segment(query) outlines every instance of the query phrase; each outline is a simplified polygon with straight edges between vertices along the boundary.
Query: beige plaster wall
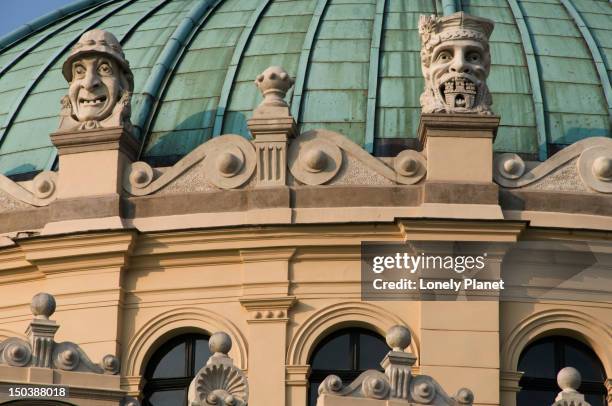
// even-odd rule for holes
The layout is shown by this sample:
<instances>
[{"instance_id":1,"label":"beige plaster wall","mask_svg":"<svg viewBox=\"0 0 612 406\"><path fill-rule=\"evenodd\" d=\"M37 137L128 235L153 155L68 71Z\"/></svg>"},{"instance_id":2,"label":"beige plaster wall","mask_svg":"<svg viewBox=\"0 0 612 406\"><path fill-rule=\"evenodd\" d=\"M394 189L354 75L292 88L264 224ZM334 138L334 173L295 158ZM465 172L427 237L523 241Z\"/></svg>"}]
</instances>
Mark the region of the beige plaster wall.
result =
<instances>
[{"instance_id":1,"label":"beige plaster wall","mask_svg":"<svg viewBox=\"0 0 612 406\"><path fill-rule=\"evenodd\" d=\"M95 363L108 353L118 354L122 364L121 389L136 396L143 383L140 377L152 352L170 337L189 331L215 332L222 329L230 334L235 343L230 354L238 366L248 372L252 390L249 404L305 406L309 355L320 339L337 328L361 325L383 334L393 324L405 324L413 334L411 349L418 357L416 371L434 376L449 394L466 385L474 391L477 405L510 405L514 395L504 380L516 367L514 360L530 340L551 332L570 333L592 345L611 375L609 341L612 305L605 301L577 301L581 296L566 295L567 300L551 300L534 297L515 297L503 302L361 302L359 248L360 241L449 240L515 241L523 231L524 225L492 222L413 221L387 225L375 224L245 228L140 234L115 232L18 240L18 246L0 250L0 337L22 334L31 318L28 306L31 296L41 290L55 294L58 305L54 318L60 325L56 341L70 340L81 345ZM608 239L607 234L592 233L590 238ZM564 238L579 238L575 233Z\"/></svg>"}]
</instances>

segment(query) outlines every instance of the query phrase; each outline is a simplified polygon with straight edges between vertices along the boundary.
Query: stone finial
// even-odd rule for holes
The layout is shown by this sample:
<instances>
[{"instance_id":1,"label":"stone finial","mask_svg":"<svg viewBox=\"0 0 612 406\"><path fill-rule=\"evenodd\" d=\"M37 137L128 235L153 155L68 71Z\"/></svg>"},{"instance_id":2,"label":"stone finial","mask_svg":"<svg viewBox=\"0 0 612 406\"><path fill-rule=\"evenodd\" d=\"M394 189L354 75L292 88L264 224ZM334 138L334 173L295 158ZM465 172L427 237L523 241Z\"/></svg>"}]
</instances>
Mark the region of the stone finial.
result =
<instances>
[{"instance_id":1,"label":"stone finial","mask_svg":"<svg viewBox=\"0 0 612 406\"><path fill-rule=\"evenodd\" d=\"M389 329L386 335L386 342L393 351L404 352L404 349L410 345L411 341L411 336L410 332L406 327L399 325L395 325Z\"/></svg>"},{"instance_id":2,"label":"stone finial","mask_svg":"<svg viewBox=\"0 0 612 406\"><path fill-rule=\"evenodd\" d=\"M48 318L55 312L56 302L53 295L46 293L38 293L32 299L30 307L34 317L26 331L29 341L14 337L0 342L0 364L6 364L13 367L35 367L77 372L117 374L119 370L119 360L113 355L105 356L100 366L93 363L79 346L71 342L55 342L54 337L59 327L58 323Z\"/></svg>"},{"instance_id":3,"label":"stone finial","mask_svg":"<svg viewBox=\"0 0 612 406\"><path fill-rule=\"evenodd\" d=\"M256 78L255 83L263 95L263 100L257 109L264 107L262 106L288 107L287 103L284 99L288 90L293 86L294 81L282 67L276 66L270 66L259 75Z\"/></svg>"},{"instance_id":4,"label":"stone finial","mask_svg":"<svg viewBox=\"0 0 612 406\"><path fill-rule=\"evenodd\" d=\"M216 332L210 337L209 342L209 349L214 355L218 355L216 354L227 356L232 347L232 342L230 337L227 333L223 332Z\"/></svg>"},{"instance_id":5,"label":"stone finial","mask_svg":"<svg viewBox=\"0 0 612 406\"><path fill-rule=\"evenodd\" d=\"M209 340L209 349L213 354L209 359L204 367L200 369L190 384L188 396L188 406L210 406L214 405L223 406L246 406L248 402L248 381L245 375L240 369L233 365L233 360L227 355L232 347L232 342L230 336L224 332L215 332Z\"/></svg>"},{"instance_id":6,"label":"stone finial","mask_svg":"<svg viewBox=\"0 0 612 406\"><path fill-rule=\"evenodd\" d=\"M579 371L572 367L565 367L559 371L557 378L557 382L562 391L557 396L553 405L554 406L590 406L590 404L585 401L584 395L579 393L578 390L581 384L581 375Z\"/></svg>"},{"instance_id":7,"label":"stone finial","mask_svg":"<svg viewBox=\"0 0 612 406\"><path fill-rule=\"evenodd\" d=\"M490 115L492 100L486 82L490 69L490 54L488 41L495 23L487 19L471 16L462 12L442 17L421 15L419 22L419 31L421 38L421 57L422 69L425 80L425 88L420 100L423 113L474 113Z\"/></svg>"},{"instance_id":8,"label":"stone finial","mask_svg":"<svg viewBox=\"0 0 612 406\"><path fill-rule=\"evenodd\" d=\"M130 118L131 100L134 84L133 76L128 62L125 58L121 45L114 35L104 30L94 29L83 34L62 66L62 72L69 85L68 94L62 98L59 131L87 130L108 127L125 127L128 131L131 127Z\"/></svg>"},{"instance_id":9,"label":"stone finial","mask_svg":"<svg viewBox=\"0 0 612 406\"><path fill-rule=\"evenodd\" d=\"M33 297L31 301L30 308L32 313L36 319L40 319L49 320L49 317L55 312L56 308L56 304L55 299L53 295L46 293L42 292L37 294Z\"/></svg>"},{"instance_id":10,"label":"stone finial","mask_svg":"<svg viewBox=\"0 0 612 406\"><path fill-rule=\"evenodd\" d=\"M253 115L247 122L249 130L253 136L257 159L257 166L256 177L257 187L286 186L286 169L288 140L296 134L296 123L290 112L288 104L284 99L288 90L293 86L294 81L282 67L276 66L270 66L258 75L254 83L262 93L263 99L259 106L253 111Z\"/></svg>"}]
</instances>

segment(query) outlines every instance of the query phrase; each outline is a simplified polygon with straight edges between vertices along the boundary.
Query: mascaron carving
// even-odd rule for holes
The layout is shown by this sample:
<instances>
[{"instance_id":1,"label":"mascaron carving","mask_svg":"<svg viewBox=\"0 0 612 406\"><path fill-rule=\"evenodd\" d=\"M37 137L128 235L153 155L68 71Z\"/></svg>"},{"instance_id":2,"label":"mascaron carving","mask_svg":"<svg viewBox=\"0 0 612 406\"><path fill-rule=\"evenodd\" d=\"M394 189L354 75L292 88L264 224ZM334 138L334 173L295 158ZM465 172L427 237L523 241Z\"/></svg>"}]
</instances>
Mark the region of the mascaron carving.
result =
<instances>
[{"instance_id":1,"label":"mascaron carving","mask_svg":"<svg viewBox=\"0 0 612 406\"><path fill-rule=\"evenodd\" d=\"M411 343L411 338L409 330L402 326L393 326L386 335L387 343L392 349L380 364L385 369L384 373L373 370L369 370L361 374L355 381L345 386L338 376L330 375L323 381L319 388L319 396L328 395L331 399L325 399L323 404L319 398L319 405L328 403L333 405L333 396L365 398L377 400L387 400L391 399L409 402L409 404L458 405L471 405L474 399L473 393L469 389L461 388L454 397L449 397L434 379L425 375L412 376L411 368L417 360L413 355L404 351Z\"/></svg>"},{"instance_id":2,"label":"mascaron carving","mask_svg":"<svg viewBox=\"0 0 612 406\"><path fill-rule=\"evenodd\" d=\"M421 57L422 69L425 80L425 88L420 100L423 113L465 113L492 114L490 107L492 100L486 82L490 69L490 54L488 41L494 26L492 21L460 12L445 17L421 16L419 22L419 31L421 38Z\"/></svg>"},{"instance_id":3,"label":"mascaron carving","mask_svg":"<svg viewBox=\"0 0 612 406\"><path fill-rule=\"evenodd\" d=\"M246 406L248 402L248 382L244 373L238 368L233 365L233 360L227 355L232 347L232 341L228 334L221 332L217 332L210 337L209 344L209 349L213 354L209 359L204 367L200 369L191 383L189 388L188 401L188 406L203 406L208 405L231 406Z\"/></svg>"},{"instance_id":4,"label":"mascaron carving","mask_svg":"<svg viewBox=\"0 0 612 406\"><path fill-rule=\"evenodd\" d=\"M130 118L130 100L134 85L132 72L122 50L121 45L114 35L104 30L94 29L83 34L77 43L72 49L71 53L63 65L62 72L66 80L70 83L68 94L62 98L59 129L60 132L115 127L124 127L129 131L131 127Z\"/></svg>"},{"instance_id":5,"label":"mascaron carving","mask_svg":"<svg viewBox=\"0 0 612 406\"><path fill-rule=\"evenodd\" d=\"M14 367L36 367L103 374L117 374L119 370L119 360L113 355L106 355L100 365L94 364L77 344L70 342L55 343L54 336L59 327L56 323L48 318L55 312L56 305L54 297L47 293L39 293L33 297L30 308L34 317L26 332L30 340L28 341L17 338L9 338L0 343L0 365L4 364Z\"/></svg>"}]
</instances>

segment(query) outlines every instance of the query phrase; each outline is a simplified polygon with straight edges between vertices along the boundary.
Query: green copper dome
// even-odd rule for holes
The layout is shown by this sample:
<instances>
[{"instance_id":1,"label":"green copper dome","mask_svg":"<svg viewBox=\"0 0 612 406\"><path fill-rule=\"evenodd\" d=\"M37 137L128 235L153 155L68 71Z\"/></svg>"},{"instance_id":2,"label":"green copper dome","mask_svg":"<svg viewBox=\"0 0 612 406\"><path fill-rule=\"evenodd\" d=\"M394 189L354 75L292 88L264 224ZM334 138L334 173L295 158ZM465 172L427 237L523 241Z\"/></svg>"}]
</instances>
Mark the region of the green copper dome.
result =
<instances>
[{"instance_id":1,"label":"green copper dome","mask_svg":"<svg viewBox=\"0 0 612 406\"><path fill-rule=\"evenodd\" d=\"M249 137L246 122L261 98L252 80L269 65L282 65L297 81L287 97L302 131L322 127L342 133L372 152L379 152L385 138L407 146L415 136L420 113L419 100L422 88L417 21L420 14L442 14L453 0L84 0L43 17L0 39L0 172L11 176L53 168L57 154L48 137L57 127L61 99L68 87L61 73L61 64L82 33L95 27L113 32L121 42L133 70L135 82L132 116L142 146L141 159L156 165L170 165L211 137L231 132ZM612 112L612 4L605 0L458 0L449 7L493 20L496 24L491 40L492 68L488 83L493 95L493 110L501 116L501 126L495 145L496 151L517 152L531 158L544 159L558 149L588 136L610 136L610 119Z\"/></svg>"}]
</instances>

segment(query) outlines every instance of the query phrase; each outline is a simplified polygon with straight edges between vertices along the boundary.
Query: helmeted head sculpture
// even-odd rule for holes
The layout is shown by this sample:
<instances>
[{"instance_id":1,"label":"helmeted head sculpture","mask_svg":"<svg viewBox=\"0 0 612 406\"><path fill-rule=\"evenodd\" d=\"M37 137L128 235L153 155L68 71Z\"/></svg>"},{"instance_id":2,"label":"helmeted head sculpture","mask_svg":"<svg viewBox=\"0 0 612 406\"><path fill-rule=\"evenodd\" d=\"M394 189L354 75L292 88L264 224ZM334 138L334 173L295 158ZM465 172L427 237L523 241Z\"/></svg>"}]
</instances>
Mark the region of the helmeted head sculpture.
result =
<instances>
[{"instance_id":1,"label":"helmeted head sculpture","mask_svg":"<svg viewBox=\"0 0 612 406\"><path fill-rule=\"evenodd\" d=\"M70 83L68 93L62 100L62 119L59 130L86 129L92 129L102 127L129 126L130 106L130 100L133 89L133 76L128 62L125 58L121 45L114 35L104 30L94 29L83 34L72 50L69 56L63 65L62 72L66 80Z\"/></svg>"},{"instance_id":2,"label":"helmeted head sculpture","mask_svg":"<svg viewBox=\"0 0 612 406\"><path fill-rule=\"evenodd\" d=\"M421 98L422 113L469 113L492 114L490 108L492 101L486 82L490 67L490 54L488 41L494 26L492 21L458 12L444 17L428 16L421 16L419 22L419 31L421 38L421 57L422 69L425 80L425 88Z\"/></svg>"}]
</instances>

